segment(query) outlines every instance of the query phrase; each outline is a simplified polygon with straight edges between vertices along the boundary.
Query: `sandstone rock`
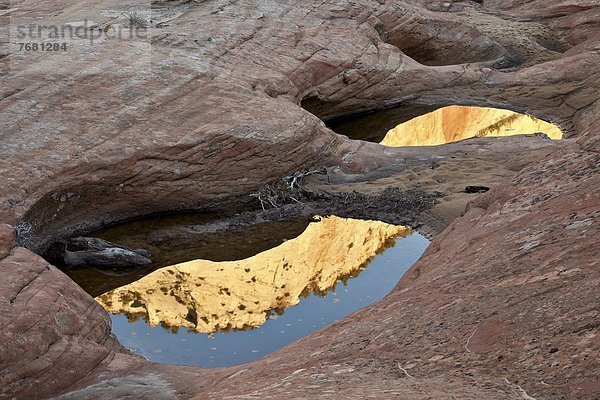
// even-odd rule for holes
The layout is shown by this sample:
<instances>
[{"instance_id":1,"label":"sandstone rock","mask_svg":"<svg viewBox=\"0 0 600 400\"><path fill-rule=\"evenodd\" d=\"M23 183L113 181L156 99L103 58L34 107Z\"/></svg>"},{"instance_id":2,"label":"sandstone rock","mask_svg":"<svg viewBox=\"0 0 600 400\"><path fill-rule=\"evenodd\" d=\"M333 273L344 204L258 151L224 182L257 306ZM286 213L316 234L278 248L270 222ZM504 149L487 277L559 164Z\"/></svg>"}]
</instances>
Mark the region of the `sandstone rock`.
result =
<instances>
[{"instance_id":1,"label":"sandstone rock","mask_svg":"<svg viewBox=\"0 0 600 400\"><path fill-rule=\"evenodd\" d=\"M0 354L2 373L0 380L0 395L21 398L41 397L49 395L48 389L73 385L82 378L77 366L107 365L120 347L110 333L110 322L103 313L101 306L95 302L80 288L55 267L51 266L43 259L22 248L15 248L9 256L0 261L0 273L3 277L0 310L4 322L0 337Z\"/></svg>"},{"instance_id":2,"label":"sandstone rock","mask_svg":"<svg viewBox=\"0 0 600 400\"><path fill-rule=\"evenodd\" d=\"M0 294L0 397L47 398L70 392L72 398L152 397L145 386L156 387L156 393L187 398L301 398L334 397L504 399L597 398L598 314L590 300L598 298L598 229L600 104L597 2L563 0L454 2L447 8L441 0L324 2L214 0L209 2L160 2L167 6L153 10L164 24L145 39L68 40L68 51L52 54L0 49L0 223L14 225L23 220L35 223L33 250L41 252L55 241L81 231L147 213L211 207L245 207L248 194L265 184L302 169L326 165L332 172L332 185L373 195L398 182L411 186L408 176L446 170L453 177L480 173L476 166L486 164L486 180L455 183L459 191L471 182L495 187L473 201L469 211L458 221L467 201L455 193L438 227L447 227L389 297L250 365L214 370L157 365L124 352L111 335L107 313L68 278L31 251L2 242ZM329 131L320 120L409 104L444 106L454 104L507 108L559 124L567 139L528 154L527 137L495 141L511 151L503 162L484 158L490 142L476 139L466 144L479 163L457 158L461 148L449 145L428 153L350 141ZM122 1L23 1L0 16L3 31L30 24L58 24L89 19L103 26L122 16ZM448 155L449 161L432 171L429 167L435 155ZM138 1L127 8L147 11L151 5Z\"/></svg>"},{"instance_id":3,"label":"sandstone rock","mask_svg":"<svg viewBox=\"0 0 600 400\"><path fill-rule=\"evenodd\" d=\"M15 230L10 225L4 224L0 224L0 259L2 259L9 255L11 250L16 246L16 237Z\"/></svg>"}]
</instances>

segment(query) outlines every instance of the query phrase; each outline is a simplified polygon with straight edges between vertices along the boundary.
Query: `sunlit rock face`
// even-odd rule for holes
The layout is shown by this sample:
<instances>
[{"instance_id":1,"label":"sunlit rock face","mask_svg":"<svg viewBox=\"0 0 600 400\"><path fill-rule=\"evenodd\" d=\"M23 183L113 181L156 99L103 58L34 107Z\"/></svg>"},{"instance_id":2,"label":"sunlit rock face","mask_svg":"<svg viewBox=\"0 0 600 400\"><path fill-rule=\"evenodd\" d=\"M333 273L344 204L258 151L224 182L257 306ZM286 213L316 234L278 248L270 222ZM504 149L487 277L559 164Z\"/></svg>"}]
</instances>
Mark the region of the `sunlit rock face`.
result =
<instances>
[{"instance_id":1,"label":"sunlit rock face","mask_svg":"<svg viewBox=\"0 0 600 400\"><path fill-rule=\"evenodd\" d=\"M516 113L512 111L492 108L460 106L449 106L434 111L401 124L387 133L381 144L389 146L425 146L442 144L473 137L496 136L507 136L519 134L529 134L542 132L552 139L562 139L562 132L557 126L528 115Z\"/></svg>"},{"instance_id":2,"label":"sunlit rock face","mask_svg":"<svg viewBox=\"0 0 600 400\"><path fill-rule=\"evenodd\" d=\"M197 260L162 268L133 283L104 294L96 298L110 313L127 313L132 319L143 317L153 326L161 324L172 327L186 327L202 333L211 333L221 329L241 329L259 326L264 323L271 310L280 310L297 304L302 296L311 292L322 293L334 287L337 282L355 274L398 236L405 236L411 233L411 229L375 221L352 220L331 216L310 224L301 235L270 250L240 261L216 262Z\"/></svg>"}]
</instances>

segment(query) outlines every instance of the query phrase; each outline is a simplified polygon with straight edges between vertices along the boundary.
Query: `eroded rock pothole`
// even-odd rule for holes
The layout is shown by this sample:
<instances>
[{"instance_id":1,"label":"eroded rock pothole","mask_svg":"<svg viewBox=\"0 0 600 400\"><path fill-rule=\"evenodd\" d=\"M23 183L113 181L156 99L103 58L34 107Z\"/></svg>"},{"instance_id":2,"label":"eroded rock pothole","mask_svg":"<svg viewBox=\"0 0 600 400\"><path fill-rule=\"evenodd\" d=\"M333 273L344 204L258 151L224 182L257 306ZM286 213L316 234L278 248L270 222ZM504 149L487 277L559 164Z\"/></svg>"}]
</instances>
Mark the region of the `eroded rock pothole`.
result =
<instances>
[{"instance_id":1,"label":"eroded rock pothole","mask_svg":"<svg viewBox=\"0 0 600 400\"><path fill-rule=\"evenodd\" d=\"M207 234L214 222L199 224L198 217L178 216L162 221L156 218L137 221L100 232L102 236L121 240L128 245L150 247L157 259L150 268L162 267L149 272L148 268L137 271L117 271L88 267L67 270L68 274L83 287L112 315L113 331L123 344L149 359L165 363L214 367L241 364L263 356L380 299L389 293L401 277L420 256L428 245L428 240L410 229L381 222L349 219L332 216L317 219L310 223L305 219L260 224L238 233ZM194 239L200 242L191 253L176 244L177 240L193 247ZM169 265L167 260L193 257L190 261ZM242 254L257 253L240 260ZM270 250L258 251L271 244Z\"/></svg>"},{"instance_id":2,"label":"eroded rock pothole","mask_svg":"<svg viewBox=\"0 0 600 400\"><path fill-rule=\"evenodd\" d=\"M455 105L443 107L417 105L402 107L330 120L326 123L335 131L354 139L370 141L393 147L412 146L429 146L446 144L470 138L481 137L501 137L542 133L554 140L559 140L563 138L563 134L560 128L553 124L529 115L503 109L484 107L460 106Z\"/></svg>"},{"instance_id":3,"label":"eroded rock pothole","mask_svg":"<svg viewBox=\"0 0 600 400\"><path fill-rule=\"evenodd\" d=\"M418 215L435 206L446 194L435 191L451 178L442 172L461 151L461 143L449 151L425 148L473 137L502 136L542 132L555 140L563 137L559 128L535 118L505 110L454 106L433 110L428 106L400 116L402 123L389 129L389 124L398 122L388 110L382 123L382 115L372 114L366 120L354 119L343 121L336 130L342 134L345 126L357 126L366 139L391 147L422 146L403 167L408 181L417 181L403 191L386 178L385 169L345 183L357 185L375 183L384 190L365 193L351 190L335 191L340 175L326 168L286 176L281 182L287 193L282 197L274 184L249 195L262 207L262 221L255 220L233 234L226 218L210 220L199 214L143 219L95 233L101 238L134 249L149 250L153 262L135 269L94 265L67 268L66 272L112 314L113 331L124 345L152 360L166 363L210 367L229 366L244 363L268 354L385 296L427 247L427 239L403 227L382 222L346 219L332 216L311 223L306 217L322 210L326 216L342 210L342 215L379 219L395 223L404 219L412 226L419 226ZM437 170L432 184L424 191L421 176L424 164L427 170ZM461 187L462 194L480 193L490 190L488 186L470 185ZM311 184L290 178L323 175ZM278 218L268 217L272 212L281 212ZM285 207L303 210L295 214ZM477 151L487 151L484 142ZM324 187L325 179L333 190ZM431 112L410 119L424 111ZM241 221L235 216L228 221ZM410 213L415 219L407 220Z\"/></svg>"}]
</instances>

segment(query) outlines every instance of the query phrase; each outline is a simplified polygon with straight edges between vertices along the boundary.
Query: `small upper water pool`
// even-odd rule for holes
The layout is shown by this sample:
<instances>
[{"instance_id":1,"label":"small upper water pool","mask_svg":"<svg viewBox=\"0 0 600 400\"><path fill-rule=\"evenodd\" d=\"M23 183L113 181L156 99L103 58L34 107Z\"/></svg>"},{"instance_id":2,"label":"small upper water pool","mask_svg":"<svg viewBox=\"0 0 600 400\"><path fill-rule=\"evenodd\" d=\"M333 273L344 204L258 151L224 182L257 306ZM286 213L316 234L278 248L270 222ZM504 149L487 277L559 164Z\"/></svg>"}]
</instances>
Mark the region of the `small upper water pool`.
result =
<instances>
[{"instance_id":1,"label":"small upper water pool","mask_svg":"<svg viewBox=\"0 0 600 400\"><path fill-rule=\"evenodd\" d=\"M434 146L475 137L492 137L544 133L551 139L557 140L562 139L563 133L559 127L551 123L526 114L517 113L510 110L485 107L462 106L456 105L443 107L410 105L358 115L335 119L328 121L328 126L337 133L345 135L352 139L356 139L374 142L393 147L412 146Z\"/></svg>"},{"instance_id":2,"label":"small upper water pool","mask_svg":"<svg viewBox=\"0 0 600 400\"><path fill-rule=\"evenodd\" d=\"M228 247L244 247L249 242L279 243L264 251L260 245L256 254L235 261L223 254L216 258L227 261L196 259L152 270L141 278L134 272L135 280L125 278L126 284L116 287L112 274L107 276L111 289L102 293L95 299L111 313L114 333L123 345L153 361L172 364L220 367L242 364L266 355L316 330L332 323L380 299L389 293L403 275L421 255L429 244L428 240L410 229L381 222L348 219L329 216L313 222L295 221L273 228L272 222L265 224L262 237L259 226L226 242ZM97 270L83 268L78 270L74 277L85 277L87 269L94 278L85 281L90 292L99 293L92 283L105 287ZM280 239L283 232L294 237ZM303 224L306 228L298 234L294 234Z\"/></svg>"}]
</instances>

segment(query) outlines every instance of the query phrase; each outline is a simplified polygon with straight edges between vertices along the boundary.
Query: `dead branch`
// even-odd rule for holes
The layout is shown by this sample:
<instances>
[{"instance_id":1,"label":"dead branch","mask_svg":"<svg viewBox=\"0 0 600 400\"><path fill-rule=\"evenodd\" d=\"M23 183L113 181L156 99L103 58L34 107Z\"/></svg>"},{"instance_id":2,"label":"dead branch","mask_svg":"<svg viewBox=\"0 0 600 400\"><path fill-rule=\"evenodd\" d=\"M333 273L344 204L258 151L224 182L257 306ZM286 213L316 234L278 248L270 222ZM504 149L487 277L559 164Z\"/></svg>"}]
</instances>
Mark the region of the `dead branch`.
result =
<instances>
[{"instance_id":1,"label":"dead branch","mask_svg":"<svg viewBox=\"0 0 600 400\"><path fill-rule=\"evenodd\" d=\"M253 197L258 199L261 205L263 211L264 211L266 210L265 206L266 202L263 199L260 193L253 193L249 195L251 196L249 197Z\"/></svg>"},{"instance_id":2,"label":"dead branch","mask_svg":"<svg viewBox=\"0 0 600 400\"><path fill-rule=\"evenodd\" d=\"M283 178L284 182L288 185L289 189L293 189L300 188L300 185L305 177L316 174L327 175L327 170L324 166L314 170L310 170L298 171L291 175L287 176Z\"/></svg>"},{"instance_id":3,"label":"dead branch","mask_svg":"<svg viewBox=\"0 0 600 400\"><path fill-rule=\"evenodd\" d=\"M302 187L302 182L305 177L315 174L327 174L327 169L323 167L313 170L307 170L295 172L294 174L287 176L276 182L264 186L257 192L250 194L250 197L256 198L259 202L263 211L269 208L278 208L285 204L293 202L302 205L307 205L301 200L311 199L315 197L315 193Z\"/></svg>"}]
</instances>

